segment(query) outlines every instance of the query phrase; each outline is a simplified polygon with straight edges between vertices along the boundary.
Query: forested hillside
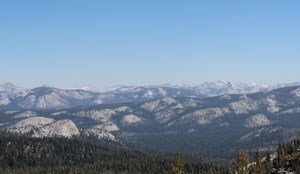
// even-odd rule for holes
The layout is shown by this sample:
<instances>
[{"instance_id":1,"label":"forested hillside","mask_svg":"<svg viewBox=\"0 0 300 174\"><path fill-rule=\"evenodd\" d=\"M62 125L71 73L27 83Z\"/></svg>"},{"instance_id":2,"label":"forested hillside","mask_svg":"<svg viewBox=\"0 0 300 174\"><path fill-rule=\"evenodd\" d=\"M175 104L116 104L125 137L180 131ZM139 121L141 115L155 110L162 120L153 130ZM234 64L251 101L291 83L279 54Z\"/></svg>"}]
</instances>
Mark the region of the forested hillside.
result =
<instances>
[{"instance_id":1,"label":"forested hillside","mask_svg":"<svg viewBox=\"0 0 300 174\"><path fill-rule=\"evenodd\" d=\"M225 173L228 171L224 168L208 164L196 159L190 160L188 159L184 162L176 157L176 155L172 154L161 153L121 148L105 147L107 146L93 144L76 139L56 138L34 138L25 136L21 136L3 132L0 133L0 173L53 173L57 174L62 173L125 173L136 174L143 173L156 174L161 173L161 174L174 172L181 170L191 174L206 173Z\"/></svg>"}]
</instances>

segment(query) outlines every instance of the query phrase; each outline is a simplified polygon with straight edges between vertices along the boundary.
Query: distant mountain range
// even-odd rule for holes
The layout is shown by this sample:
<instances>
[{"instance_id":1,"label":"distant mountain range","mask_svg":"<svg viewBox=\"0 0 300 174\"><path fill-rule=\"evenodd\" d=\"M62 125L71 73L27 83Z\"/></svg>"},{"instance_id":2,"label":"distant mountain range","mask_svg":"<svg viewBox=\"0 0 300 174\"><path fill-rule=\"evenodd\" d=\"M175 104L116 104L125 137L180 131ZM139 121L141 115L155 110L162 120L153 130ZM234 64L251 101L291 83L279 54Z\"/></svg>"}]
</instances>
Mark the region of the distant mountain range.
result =
<instances>
[{"instance_id":1,"label":"distant mountain range","mask_svg":"<svg viewBox=\"0 0 300 174\"><path fill-rule=\"evenodd\" d=\"M88 106L102 104L108 104L130 102L137 102L148 101L165 97L187 97L202 98L222 95L227 94L246 94L258 92L265 92L282 87L300 85L300 82L288 84L264 85L253 83L240 83L217 81L215 82L209 82L196 86L176 86L168 85L146 86L121 86L102 92L96 92L82 89L60 89L47 86L43 86L31 89L27 89L20 87L18 87L11 83L7 83L0 85L0 109L53 109L70 108L80 106Z\"/></svg>"},{"instance_id":2,"label":"distant mountain range","mask_svg":"<svg viewBox=\"0 0 300 174\"><path fill-rule=\"evenodd\" d=\"M43 87L30 90L21 95L21 99L27 99L34 95L34 106L29 102L20 101L18 106L27 107L31 109L0 110L0 128L12 132L26 134L36 137L51 136L61 136L70 137L74 136L87 137L103 140L109 140L129 146L136 146L159 150L190 152L208 155L220 154L225 156L234 153L236 148L240 148L268 150L270 148L277 146L277 142L300 135L300 86L285 87L265 92L246 94L226 94L218 96L202 98L188 97L178 97L178 93L194 96L196 90L184 88L167 87L125 87L104 93L95 93L79 90L60 90L55 88ZM104 104L92 106L84 106L73 108L63 108L72 105L79 105L83 104L74 102L74 98L78 101L90 101L89 98L96 96L111 95L126 98L121 101L130 101L136 95L141 95L140 100L145 99L151 101L124 103ZM62 107L62 109L42 110L35 110L31 108L48 108ZM65 103L65 105L56 104L48 105L54 101L60 103ZM177 97L167 97L173 94ZM162 96L168 96L163 98L155 99ZM148 96L156 96L151 98Z\"/></svg>"}]
</instances>

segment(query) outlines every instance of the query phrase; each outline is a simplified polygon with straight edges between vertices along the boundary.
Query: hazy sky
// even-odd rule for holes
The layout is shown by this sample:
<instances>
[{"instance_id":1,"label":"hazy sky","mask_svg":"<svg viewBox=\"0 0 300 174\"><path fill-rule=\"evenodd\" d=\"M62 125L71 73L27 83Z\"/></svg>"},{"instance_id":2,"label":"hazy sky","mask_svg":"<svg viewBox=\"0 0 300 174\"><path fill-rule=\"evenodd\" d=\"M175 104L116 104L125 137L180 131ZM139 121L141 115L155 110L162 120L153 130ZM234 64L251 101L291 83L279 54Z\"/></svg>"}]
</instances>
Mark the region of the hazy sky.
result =
<instances>
[{"instance_id":1,"label":"hazy sky","mask_svg":"<svg viewBox=\"0 0 300 174\"><path fill-rule=\"evenodd\" d=\"M21 86L32 87L44 84L64 88L69 87L92 86L100 88L104 88L118 84L133 85L161 84L165 83L178 84L197 84L207 81L213 81L217 80L268 83L300 81L300 0L250 0L246 1L238 0L177 0L94 0L41 0L2 0L0 4L0 83L11 82Z\"/></svg>"}]
</instances>

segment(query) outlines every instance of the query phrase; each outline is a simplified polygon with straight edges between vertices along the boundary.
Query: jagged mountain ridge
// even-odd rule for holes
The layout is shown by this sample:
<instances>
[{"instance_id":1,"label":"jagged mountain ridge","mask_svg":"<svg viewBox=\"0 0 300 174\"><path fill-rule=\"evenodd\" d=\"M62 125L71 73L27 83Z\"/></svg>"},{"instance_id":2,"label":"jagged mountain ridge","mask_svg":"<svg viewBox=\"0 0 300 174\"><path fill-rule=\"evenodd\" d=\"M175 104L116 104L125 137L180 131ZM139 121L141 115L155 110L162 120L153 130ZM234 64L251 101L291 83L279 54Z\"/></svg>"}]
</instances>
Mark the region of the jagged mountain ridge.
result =
<instances>
[{"instance_id":1,"label":"jagged mountain ridge","mask_svg":"<svg viewBox=\"0 0 300 174\"><path fill-rule=\"evenodd\" d=\"M97 92L78 89L67 89L65 90L47 86L38 87L33 89L25 89L14 85L10 83L0 85L0 109L49 109L70 108L80 106L88 106L102 104L106 104L130 102L139 102L162 98L165 97L189 97L202 98L228 94L245 94L257 92L266 92L281 87L298 85L300 83L269 85L263 85L252 83L239 83L216 81L217 82L204 83L197 86L174 86L170 85L150 86L123 86L110 90L102 92Z\"/></svg>"},{"instance_id":2,"label":"jagged mountain ridge","mask_svg":"<svg viewBox=\"0 0 300 174\"><path fill-rule=\"evenodd\" d=\"M199 151L200 148L210 154L209 148L221 150L228 150L228 152L237 146L251 146L247 148L269 147L272 145L276 146L276 142L293 137L300 134L300 86L280 88L269 92L265 92L237 95L239 94L229 94L213 97L205 98L183 97L176 98L166 97L145 102L141 102L98 105L56 110L17 110L1 111L0 124L0 128L14 132L25 133L36 137L47 136L66 136L71 137L72 135L93 137L97 139L108 139L125 144L150 148L161 150L180 151ZM216 147L221 140L223 147ZM66 130L62 132L53 131L59 129Z\"/></svg>"}]
</instances>

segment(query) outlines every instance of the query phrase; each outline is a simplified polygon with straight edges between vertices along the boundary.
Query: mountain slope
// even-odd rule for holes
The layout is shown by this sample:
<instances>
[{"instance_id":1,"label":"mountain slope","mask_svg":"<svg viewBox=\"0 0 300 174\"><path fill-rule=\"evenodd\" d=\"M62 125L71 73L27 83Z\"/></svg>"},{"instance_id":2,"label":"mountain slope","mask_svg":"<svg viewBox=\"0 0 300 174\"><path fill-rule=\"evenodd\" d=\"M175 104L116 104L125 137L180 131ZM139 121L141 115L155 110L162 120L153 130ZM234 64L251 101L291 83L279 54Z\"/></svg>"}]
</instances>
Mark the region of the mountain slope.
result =
<instances>
[{"instance_id":1,"label":"mountain slope","mask_svg":"<svg viewBox=\"0 0 300 174\"><path fill-rule=\"evenodd\" d=\"M187 97L202 98L228 94L245 94L257 92L266 92L276 88L295 85L299 83L287 84L267 85L263 85L252 83L239 83L216 81L217 82L206 83L196 86L173 86L169 85L151 86L121 86L112 90L101 92L95 92L79 89L69 89L65 90L46 86L39 87L32 89L26 89L18 87L10 83L0 85L0 109L37 109L41 110L46 109L51 109L70 108L80 106L88 106L102 104L108 104L130 102L139 102L148 101L165 97Z\"/></svg>"},{"instance_id":2,"label":"mountain slope","mask_svg":"<svg viewBox=\"0 0 300 174\"><path fill-rule=\"evenodd\" d=\"M40 139L0 132L0 174L39 174L44 173L67 174L114 174L119 173L142 174L168 174L176 158L176 154L169 154L150 151L145 151L128 148L112 147L107 144L105 146L76 139L62 138L46 138ZM224 173L227 168L205 163L198 158L188 156L184 156L186 162L182 161L185 171L190 174L206 173L213 170L215 174Z\"/></svg>"},{"instance_id":3,"label":"mountain slope","mask_svg":"<svg viewBox=\"0 0 300 174\"><path fill-rule=\"evenodd\" d=\"M177 98L167 97L145 102L126 103L80 107L70 109L50 110L21 110L1 111L0 122L0 128L15 132L27 133L32 136L42 137L43 136L64 136L69 137L73 136L88 137L103 140L110 140L130 146L137 146L161 150L213 154L222 154L221 151L227 150L223 157L232 153L234 148L243 147L250 149L269 147L276 144L276 142L290 138L300 134L300 86L282 88L266 92L238 95L225 95L207 98L201 98L181 97ZM64 132L55 132L53 128L58 129L67 130ZM53 124L63 122L64 119L71 124ZM42 122L38 120L46 120L46 122ZM221 148L219 142L223 142Z\"/></svg>"}]
</instances>

